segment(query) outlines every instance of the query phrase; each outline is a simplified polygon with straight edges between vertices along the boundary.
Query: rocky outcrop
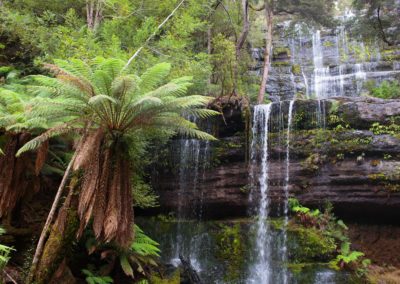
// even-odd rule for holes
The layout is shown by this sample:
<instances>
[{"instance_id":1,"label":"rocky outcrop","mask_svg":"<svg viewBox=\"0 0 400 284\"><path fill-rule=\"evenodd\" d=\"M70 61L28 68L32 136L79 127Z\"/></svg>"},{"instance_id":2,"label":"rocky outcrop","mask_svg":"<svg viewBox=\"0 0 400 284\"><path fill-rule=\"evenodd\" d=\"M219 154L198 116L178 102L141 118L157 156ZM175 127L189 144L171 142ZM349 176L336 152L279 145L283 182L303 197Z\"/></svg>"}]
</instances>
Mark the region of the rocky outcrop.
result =
<instances>
[{"instance_id":1,"label":"rocky outcrop","mask_svg":"<svg viewBox=\"0 0 400 284\"><path fill-rule=\"evenodd\" d=\"M315 115L316 101L296 101L290 144L290 195L299 199L301 203L307 206L317 206L322 207L328 202L332 203L339 216L349 218L396 222L400 219L400 137L392 134L375 134L369 130L358 130L341 126L335 119L335 123L329 121L328 116L339 116L339 123L343 121L344 109L353 104L357 106L359 121L351 122L351 126L363 125L365 127L375 121L384 123L398 111L398 101L387 101L363 99L326 101L327 125L325 129L315 128L315 124L302 120L314 110ZM258 199L256 192L252 202L249 197L251 192L246 137L243 127L239 133L237 129L229 134L225 131L221 139L211 145L211 155L208 168L201 172L197 186L189 186L179 193L179 172L168 171L160 175L153 185L160 196L160 202L165 212L182 210L193 216L200 213L202 218L219 218L248 215ZM287 126L283 123L278 127L272 128L269 138L270 143L269 180L269 195L271 202L271 214L277 215L281 212L284 195L284 181L286 170L286 131L277 131ZM272 119L272 124L276 125L277 121L287 121L287 102L273 105L272 115L280 119ZM241 119L245 125L244 116L238 112L232 112L232 116L226 115L225 119L229 126L229 121Z\"/></svg>"},{"instance_id":2,"label":"rocky outcrop","mask_svg":"<svg viewBox=\"0 0 400 284\"><path fill-rule=\"evenodd\" d=\"M373 122L379 122L385 124L390 122L390 120L400 115L400 100L387 100L369 97L361 97L357 98L348 99L344 98L337 98L342 103L338 111L345 121L349 123L353 126L359 128L369 127Z\"/></svg>"}]
</instances>

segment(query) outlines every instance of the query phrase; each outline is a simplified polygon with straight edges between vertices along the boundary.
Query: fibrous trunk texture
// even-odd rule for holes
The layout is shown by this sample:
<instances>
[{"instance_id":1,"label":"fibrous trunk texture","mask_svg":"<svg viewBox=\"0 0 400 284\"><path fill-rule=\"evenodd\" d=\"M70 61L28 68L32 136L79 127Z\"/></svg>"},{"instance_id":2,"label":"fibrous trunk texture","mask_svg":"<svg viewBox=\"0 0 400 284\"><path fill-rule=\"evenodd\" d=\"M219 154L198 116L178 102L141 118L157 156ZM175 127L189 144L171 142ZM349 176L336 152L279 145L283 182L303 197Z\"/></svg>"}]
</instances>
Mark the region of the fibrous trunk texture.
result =
<instances>
[{"instance_id":1,"label":"fibrous trunk texture","mask_svg":"<svg viewBox=\"0 0 400 284\"><path fill-rule=\"evenodd\" d=\"M81 221L79 232L79 236L92 219L94 234L98 240L106 242L114 241L123 246L128 246L132 240L132 230L133 218L132 197L130 175L130 163L126 156L125 148L121 143L114 141L108 146L105 135L100 131L98 131L84 143L91 148L86 152L82 152L83 156L79 156L77 161L83 169L84 173L82 188L79 199L78 213Z\"/></svg>"},{"instance_id":2,"label":"fibrous trunk texture","mask_svg":"<svg viewBox=\"0 0 400 284\"><path fill-rule=\"evenodd\" d=\"M40 185L39 178L34 174L35 172L32 155L29 153L25 153L17 158L15 156L16 152L30 139L30 135L25 133L18 134L10 134L4 150L4 155L0 157L0 218L10 214L21 199L28 191L35 192L39 191ZM39 173L46 157L41 154L40 156L40 160L37 164L37 168Z\"/></svg>"}]
</instances>

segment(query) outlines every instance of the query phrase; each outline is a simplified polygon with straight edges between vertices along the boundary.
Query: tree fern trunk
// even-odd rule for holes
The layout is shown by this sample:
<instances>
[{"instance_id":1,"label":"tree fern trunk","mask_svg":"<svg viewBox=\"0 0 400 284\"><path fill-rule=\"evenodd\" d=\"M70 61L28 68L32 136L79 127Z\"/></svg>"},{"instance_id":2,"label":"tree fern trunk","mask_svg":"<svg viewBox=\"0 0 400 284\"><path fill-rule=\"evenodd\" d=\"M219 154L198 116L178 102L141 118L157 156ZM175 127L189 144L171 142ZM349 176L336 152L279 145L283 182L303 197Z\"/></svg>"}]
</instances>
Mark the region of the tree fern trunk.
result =
<instances>
[{"instance_id":1,"label":"tree fern trunk","mask_svg":"<svg viewBox=\"0 0 400 284\"><path fill-rule=\"evenodd\" d=\"M73 241L76 240L76 236L79 225L79 220L77 212L78 201L78 197L77 193L79 188L79 180L77 176L71 179L69 192L63 206L59 212L55 223L51 229L50 235L45 244L43 253L41 257L32 283L42 284L49 283L49 280L53 274L57 269L64 259L68 257L71 250Z\"/></svg>"}]
</instances>

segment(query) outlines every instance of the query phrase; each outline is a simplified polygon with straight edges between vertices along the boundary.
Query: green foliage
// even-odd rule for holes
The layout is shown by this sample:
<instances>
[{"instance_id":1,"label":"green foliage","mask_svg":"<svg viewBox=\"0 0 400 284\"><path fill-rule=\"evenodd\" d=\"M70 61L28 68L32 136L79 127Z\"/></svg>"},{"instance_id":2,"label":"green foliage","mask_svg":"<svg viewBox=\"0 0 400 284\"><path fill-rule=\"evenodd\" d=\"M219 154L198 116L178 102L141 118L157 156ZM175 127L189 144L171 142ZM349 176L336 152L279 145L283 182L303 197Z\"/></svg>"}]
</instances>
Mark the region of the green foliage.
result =
<instances>
[{"instance_id":1,"label":"green foliage","mask_svg":"<svg viewBox=\"0 0 400 284\"><path fill-rule=\"evenodd\" d=\"M124 273L128 276L134 278L139 275L149 277L151 273L151 269L158 266L157 261L160 253L159 244L148 236L136 225L134 225L134 232L135 238L131 245L126 249L121 247L116 244L99 244L93 236L88 237L85 244L89 254L99 253L102 259L108 262L108 265L119 265Z\"/></svg>"},{"instance_id":2,"label":"green foliage","mask_svg":"<svg viewBox=\"0 0 400 284\"><path fill-rule=\"evenodd\" d=\"M380 173L369 174L368 177L369 181L375 184L382 186L382 190L383 189L389 192L400 192L400 185L398 182L400 179L400 167L396 167L390 171L385 173L380 172Z\"/></svg>"},{"instance_id":3,"label":"green foliage","mask_svg":"<svg viewBox=\"0 0 400 284\"><path fill-rule=\"evenodd\" d=\"M323 232L315 228L307 228L299 226L291 226L288 231L294 236L296 241L299 248L296 252L296 254L292 256L296 262L300 262L320 260L326 260L330 258L335 254L336 248L335 239L324 236Z\"/></svg>"},{"instance_id":4,"label":"green foliage","mask_svg":"<svg viewBox=\"0 0 400 284\"><path fill-rule=\"evenodd\" d=\"M362 252L352 251L350 242L346 232L348 228L342 220L337 220L332 211L332 205L328 203L323 213L317 209L312 211L308 208L301 205L297 199L291 198L289 204L291 211L295 213L294 224L290 225L290 230L295 232L299 238L300 245L303 249L301 255L297 255L297 260L303 261L319 257L325 257L325 260L330 260L329 265L335 269L346 268L352 269L361 275L366 273L370 261L363 258L364 254Z\"/></svg>"},{"instance_id":5,"label":"green foliage","mask_svg":"<svg viewBox=\"0 0 400 284\"><path fill-rule=\"evenodd\" d=\"M350 247L351 244L348 242L343 242L340 249L340 254L337 255L335 259L330 262L330 267L336 269L345 268L345 267L354 269L356 271L357 275L361 277L365 275L368 271L368 267L372 262L368 259L364 258L364 253L357 251L352 251Z\"/></svg>"},{"instance_id":6,"label":"green foliage","mask_svg":"<svg viewBox=\"0 0 400 284\"><path fill-rule=\"evenodd\" d=\"M102 127L113 137L120 136L125 138L131 134L147 136L159 129L171 136L176 133L201 139L215 139L210 135L199 130L195 124L183 118L181 114L188 113L203 118L217 114L217 112L200 108L208 102L210 98L198 95L184 96L191 83L191 77L182 77L160 86L170 71L170 64L160 63L147 70L140 78L134 75L131 70L124 68L125 62L117 59L106 59L97 57L88 64L81 60L56 60L58 66L49 66L54 70L63 74L55 78L38 75L31 77L37 84L30 86L30 91L38 96L30 114L33 117L44 117L53 121L61 121L57 125L29 142L20 149L17 155L27 151L36 149L45 141L52 137L62 134L75 131L90 121L98 127Z\"/></svg>"},{"instance_id":7,"label":"green foliage","mask_svg":"<svg viewBox=\"0 0 400 284\"><path fill-rule=\"evenodd\" d=\"M235 54L235 45L231 41L227 39L221 34L220 34L215 37L213 41L213 45L215 50L212 59L213 65L216 66L216 71L213 76L214 78L214 82L218 84L217 89L213 91L220 94L224 95L232 93L234 86L234 80L235 80L233 72L232 72L235 65L237 64Z\"/></svg>"},{"instance_id":8,"label":"green foliage","mask_svg":"<svg viewBox=\"0 0 400 284\"><path fill-rule=\"evenodd\" d=\"M10 258L10 255L11 253L14 249L8 246L0 244L0 272L2 271L7 264ZM0 236L4 234L5 233L4 229L0 227Z\"/></svg>"},{"instance_id":9,"label":"green foliage","mask_svg":"<svg viewBox=\"0 0 400 284\"><path fill-rule=\"evenodd\" d=\"M400 98L400 86L399 82L395 81L384 81L378 86L370 86L369 91L372 96L384 99L396 99Z\"/></svg>"},{"instance_id":10,"label":"green foliage","mask_svg":"<svg viewBox=\"0 0 400 284\"><path fill-rule=\"evenodd\" d=\"M383 135L385 134L394 135L392 136L400 134L400 125L398 125L392 122L390 125L382 125L378 122L374 122L376 123L373 123L370 129L375 135Z\"/></svg>"},{"instance_id":11,"label":"green foliage","mask_svg":"<svg viewBox=\"0 0 400 284\"><path fill-rule=\"evenodd\" d=\"M82 272L82 273L86 275L86 277L85 279L88 284L108 284L113 283L113 279L111 277L107 276L98 276L94 274L94 273L87 269L83 269Z\"/></svg>"},{"instance_id":12,"label":"green foliage","mask_svg":"<svg viewBox=\"0 0 400 284\"><path fill-rule=\"evenodd\" d=\"M227 265L226 281L230 282L233 279L237 279L244 264L244 259L245 247L243 241L240 224L231 225L221 225L220 229L216 237L218 250L217 251L217 257L226 263Z\"/></svg>"}]
</instances>

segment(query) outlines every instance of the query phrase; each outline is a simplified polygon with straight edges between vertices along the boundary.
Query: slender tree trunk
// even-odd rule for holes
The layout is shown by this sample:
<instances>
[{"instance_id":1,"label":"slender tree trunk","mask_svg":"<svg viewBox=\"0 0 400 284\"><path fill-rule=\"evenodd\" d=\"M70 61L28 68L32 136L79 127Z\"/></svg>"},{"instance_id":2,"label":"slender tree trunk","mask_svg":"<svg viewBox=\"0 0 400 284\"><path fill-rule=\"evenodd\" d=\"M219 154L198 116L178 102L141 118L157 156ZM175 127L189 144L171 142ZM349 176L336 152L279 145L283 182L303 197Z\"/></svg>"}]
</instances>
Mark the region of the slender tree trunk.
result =
<instances>
[{"instance_id":1,"label":"slender tree trunk","mask_svg":"<svg viewBox=\"0 0 400 284\"><path fill-rule=\"evenodd\" d=\"M234 65L234 88L233 93L235 94L237 93L237 89L239 74L239 68L240 52L246 40L250 28L249 13L248 14L249 5L248 0L242 0L241 5L242 3L243 22L243 26L242 31L236 43L235 49L236 53L235 52L236 59Z\"/></svg>"},{"instance_id":2,"label":"slender tree trunk","mask_svg":"<svg viewBox=\"0 0 400 284\"><path fill-rule=\"evenodd\" d=\"M44 284L49 283L49 280L62 262L68 255L72 251L73 243L76 239L76 235L79 227L79 219L77 211L78 203L79 177L73 177L70 183L68 196L59 212L55 223L51 229L50 235L45 244L43 254L39 260L37 269L34 275L33 281L27 283Z\"/></svg>"},{"instance_id":3,"label":"slender tree trunk","mask_svg":"<svg viewBox=\"0 0 400 284\"><path fill-rule=\"evenodd\" d=\"M65 187L71 172L75 159L77 155L77 152L75 152L67 168L59 187L54 200L47 219L40 236L35 253L30 270L27 280L28 283L31 283L33 278L36 273L37 268L40 258L42 255L46 239L49 231L50 231L50 227L53 222L59 202L61 198L64 188Z\"/></svg>"},{"instance_id":4,"label":"slender tree trunk","mask_svg":"<svg viewBox=\"0 0 400 284\"><path fill-rule=\"evenodd\" d=\"M250 27L249 14L248 9L249 11L249 5L248 0L242 0L242 6L243 20L243 24L242 31L237 41L236 46L236 54L238 55L244 44L248 35Z\"/></svg>"},{"instance_id":5,"label":"slender tree trunk","mask_svg":"<svg viewBox=\"0 0 400 284\"><path fill-rule=\"evenodd\" d=\"M37 246L32 263L26 282L30 284L35 276L37 275L38 267L39 262L43 256L43 251L48 242L50 238L47 240L48 233L53 233L50 231L50 227L53 223L57 208L68 180L74 170L75 161L77 157L80 152L82 147L86 140L91 123L86 123L84 133L80 140L75 152L68 165L58 189L54 200L45 224L42 230ZM69 205L66 205L67 201L65 201L63 208ZM70 194L74 190L70 189ZM61 212L57 215L60 216Z\"/></svg>"},{"instance_id":6,"label":"slender tree trunk","mask_svg":"<svg viewBox=\"0 0 400 284\"><path fill-rule=\"evenodd\" d=\"M211 58L212 50L212 32L211 25L210 25L207 30L207 51L209 56L211 56L208 58ZM208 79L208 86L210 89L210 85L212 84L212 75L211 73Z\"/></svg>"},{"instance_id":7,"label":"slender tree trunk","mask_svg":"<svg viewBox=\"0 0 400 284\"><path fill-rule=\"evenodd\" d=\"M394 45L393 44L393 42L389 41L387 37L384 29L382 23L380 15L381 8L379 5L376 11L377 13L377 18L378 26L377 28L379 33L380 33L382 40L390 46Z\"/></svg>"},{"instance_id":8,"label":"slender tree trunk","mask_svg":"<svg viewBox=\"0 0 400 284\"><path fill-rule=\"evenodd\" d=\"M169 20L175 13L183 4L185 0L182 0L176 7L164 20L154 31L146 40L144 44L130 57L127 63L124 67L125 70L130 64L139 54L142 50L150 41L165 24L165 23L169 21Z\"/></svg>"},{"instance_id":9,"label":"slender tree trunk","mask_svg":"<svg viewBox=\"0 0 400 284\"><path fill-rule=\"evenodd\" d=\"M103 15L103 11L104 5L103 0L86 0L86 9L87 25L89 29L95 31L99 25L102 19Z\"/></svg>"},{"instance_id":10,"label":"slender tree trunk","mask_svg":"<svg viewBox=\"0 0 400 284\"><path fill-rule=\"evenodd\" d=\"M264 100L265 92L269 74L270 61L272 46L273 24L273 11L272 2L271 4L268 0L266 1L265 2L265 7L266 25L267 29L266 34L266 46L264 54L264 62L262 79L257 100L258 104L262 104Z\"/></svg>"}]
</instances>

